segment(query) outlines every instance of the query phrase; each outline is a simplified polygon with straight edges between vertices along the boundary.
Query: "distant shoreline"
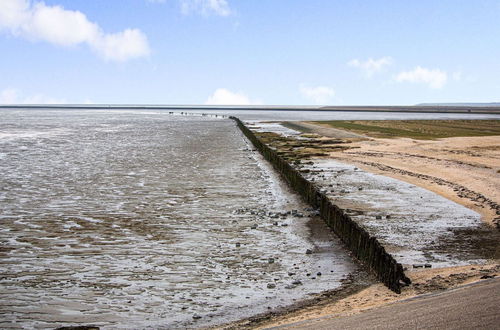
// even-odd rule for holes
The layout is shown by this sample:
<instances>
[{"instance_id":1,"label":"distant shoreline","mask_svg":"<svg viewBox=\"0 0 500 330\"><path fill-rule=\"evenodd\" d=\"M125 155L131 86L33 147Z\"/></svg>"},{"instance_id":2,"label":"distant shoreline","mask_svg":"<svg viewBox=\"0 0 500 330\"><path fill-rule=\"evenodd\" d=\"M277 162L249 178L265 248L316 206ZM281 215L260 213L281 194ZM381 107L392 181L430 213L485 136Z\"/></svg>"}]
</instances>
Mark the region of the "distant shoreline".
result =
<instances>
[{"instance_id":1,"label":"distant shoreline","mask_svg":"<svg viewBox=\"0 0 500 330\"><path fill-rule=\"evenodd\" d=\"M379 112L424 113L450 113L493 114L500 114L500 106L494 106L486 104L479 106L456 105L456 106L447 105L443 106L422 105L410 106L278 106L221 106L187 105L129 105L125 104L121 105L117 104L110 105L102 104L89 105L77 104L45 105L23 105L19 104L11 105L0 105L0 110L5 109L67 109L90 110L115 109L126 109L135 110L139 109L154 110L201 110L208 111L233 110L266 111L310 111L333 112Z\"/></svg>"}]
</instances>

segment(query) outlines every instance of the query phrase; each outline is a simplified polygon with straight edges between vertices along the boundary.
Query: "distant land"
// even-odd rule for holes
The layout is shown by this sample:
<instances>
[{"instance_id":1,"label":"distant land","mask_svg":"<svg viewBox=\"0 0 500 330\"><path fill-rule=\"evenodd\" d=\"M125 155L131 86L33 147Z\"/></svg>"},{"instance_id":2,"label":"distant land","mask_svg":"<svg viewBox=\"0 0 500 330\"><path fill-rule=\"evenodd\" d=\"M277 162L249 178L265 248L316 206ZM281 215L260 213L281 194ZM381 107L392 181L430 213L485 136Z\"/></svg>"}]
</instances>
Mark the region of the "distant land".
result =
<instances>
[{"instance_id":1,"label":"distant land","mask_svg":"<svg viewBox=\"0 0 500 330\"><path fill-rule=\"evenodd\" d=\"M500 102L493 102L489 103L424 103L418 104L415 106L450 106L471 107L500 107Z\"/></svg>"}]
</instances>

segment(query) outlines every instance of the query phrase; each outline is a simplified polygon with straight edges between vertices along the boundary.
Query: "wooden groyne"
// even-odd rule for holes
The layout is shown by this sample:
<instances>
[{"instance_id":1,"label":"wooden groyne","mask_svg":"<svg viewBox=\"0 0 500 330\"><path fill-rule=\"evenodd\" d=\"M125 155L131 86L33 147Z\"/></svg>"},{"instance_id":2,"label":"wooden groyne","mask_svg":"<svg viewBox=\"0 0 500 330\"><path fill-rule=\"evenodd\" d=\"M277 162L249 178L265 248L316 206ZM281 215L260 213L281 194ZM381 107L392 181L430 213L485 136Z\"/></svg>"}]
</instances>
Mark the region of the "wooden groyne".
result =
<instances>
[{"instance_id":1,"label":"wooden groyne","mask_svg":"<svg viewBox=\"0 0 500 330\"><path fill-rule=\"evenodd\" d=\"M234 120L243 133L252 143L256 148L273 166L296 192L300 194L304 200L314 207L319 209L320 216L327 224L341 239L344 243L352 252L355 257L360 261L370 270L376 274L377 278L393 291L397 293L401 293L401 287L405 286L411 283L410 279L405 275L402 265L395 260L385 249L375 237L370 235L365 229L353 220L341 209L332 203L328 197L324 194L311 182L305 179L298 170L294 169L289 163L281 158L278 153L258 139L254 133L244 125L242 121L235 117L229 117Z\"/></svg>"}]
</instances>

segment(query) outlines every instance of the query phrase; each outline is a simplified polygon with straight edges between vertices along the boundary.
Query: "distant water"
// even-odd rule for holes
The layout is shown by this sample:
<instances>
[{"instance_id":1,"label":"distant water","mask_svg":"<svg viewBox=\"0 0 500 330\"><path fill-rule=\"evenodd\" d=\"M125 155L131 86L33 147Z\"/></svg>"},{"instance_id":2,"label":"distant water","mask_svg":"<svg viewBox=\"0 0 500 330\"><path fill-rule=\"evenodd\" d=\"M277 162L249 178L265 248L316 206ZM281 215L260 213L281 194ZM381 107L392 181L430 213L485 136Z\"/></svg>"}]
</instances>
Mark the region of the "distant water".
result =
<instances>
[{"instance_id":1,"label":"distant water","mask_svg":"<svg viewBox=\"0 0 500 330\"><path fill-rule=\"evenodd\" d=\"M231 115L247 121L310 121L333 120L439 120L466 119L470 120L475 119L493 119L500 120L500 114L484 114L450 113L426 113L382 112L335 111L311 111L286 111L264 110L214 110L210 111L204 110L181 110L193 113L215 113L223 115Z\"/></svg>"},{"instance_id":2,"label":"distant water","mask_svg":"<svg viewBox=\"0 0 500 330\"><path fill-rule=\"evenodd\" d=\"M113 328L195 327L230 321L291 303L323 290L339 287L342 280L357 269L341 245L316 218L308 217L309 212L296 195L292 194L247 142L231 120L208 117L171 116L166 111L97 111L1 110L0 115L0 278L0 327L54 327L66 325L93 324ZM298 209L297 216L286 213ZM304 254L307 249L314 250L314 254ZM313 229L323 234L312 236Z\"/></svg>"},{"instance_id":3,"label":"distant water","mask_svg":"<svg viewBox=\"0 0 500 330\"><path fill-rule=\"evenodd\" d=\"M301 110L274 110L271 108L267 110L216 109L192 109L186 108L158 109L152 108L148 109L147 108L134 110L113 108L102 110L90 109L82 111L97 113L101 112L108 113L119 113L125 111L147 112L151 114L163 114L171 112L178 114L182 113L197 114L206 114L226 116L236 116L242 120L247 121L310 121L333 120L443 120L462 119L466 120L479 119L489 119L500 120L500 114L452 113L425 113L403 112L351 111ZM42 110L36 109L25 109L31 111L50 111L54 112L61 111L65 112L70 111L80 112L83 110L69 109L48 109L42 108Z\"/></svg>"}]
</instances>

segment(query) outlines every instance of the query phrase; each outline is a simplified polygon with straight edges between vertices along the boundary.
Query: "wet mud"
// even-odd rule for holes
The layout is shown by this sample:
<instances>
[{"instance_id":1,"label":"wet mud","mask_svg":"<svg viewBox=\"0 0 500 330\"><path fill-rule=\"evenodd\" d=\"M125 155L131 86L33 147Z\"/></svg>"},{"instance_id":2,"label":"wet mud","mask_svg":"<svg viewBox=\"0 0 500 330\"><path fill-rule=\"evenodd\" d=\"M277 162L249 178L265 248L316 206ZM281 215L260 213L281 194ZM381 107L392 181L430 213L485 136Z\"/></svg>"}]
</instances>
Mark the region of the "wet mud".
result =
<instances>
[{"instance_id":1,"label":"wet mud","mask_svg":"<svg viewBox=\"0 0 500 330\"><path fill-rule=\"evenodd\" d=\"M264 122L252 122L253 126L259 126L255 133L300 171L305 178L312 182L336 205L347 213L355 221L381 242L387 251L398 261L409 269L431 267L444 267L486 262L499 257L498 242L500 238L499 233L483 223L479 214L465 207L427 190L395 179L366 172L354 166L335 161L328 157L330 151L323 149L331 144L349 149L350 145L343 142L302 134L287 127L285 135L274 123L270 125ZM458 192L474 199L484 200L484 196L476 196L462 186L454 185ZM449 181L441 184L454 184Z\"/></svg>"},{"instance_id":2,"label":"wet mud","mask_svg":"<svg viewBox=\"0 0 500 330\"><path fill-rule=\"evenodd\" d=\"M2 115L0 143L0 200L1 214L0 243L1 283L0 328L54 328L62 326L91 324L104 328L167 328L212 326L287 306L325 291L341 287L351 273L361 271L339 241L301 200L289 190L244 138L232 121L209 118L193 118L146 111L92 111L50 112L11 111Z\"/></svg>"}]
</instances>

